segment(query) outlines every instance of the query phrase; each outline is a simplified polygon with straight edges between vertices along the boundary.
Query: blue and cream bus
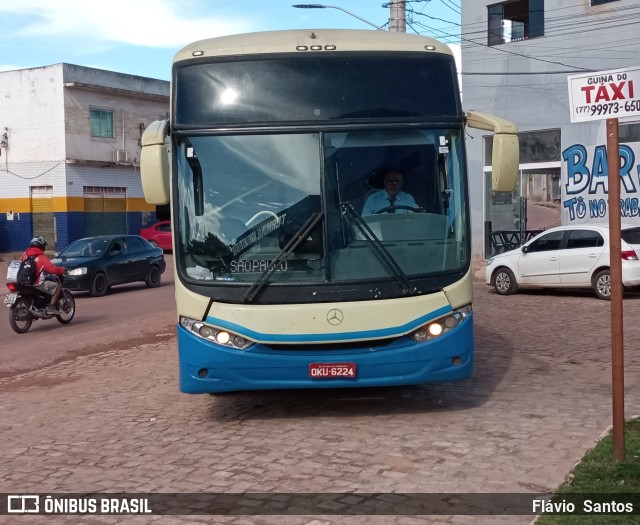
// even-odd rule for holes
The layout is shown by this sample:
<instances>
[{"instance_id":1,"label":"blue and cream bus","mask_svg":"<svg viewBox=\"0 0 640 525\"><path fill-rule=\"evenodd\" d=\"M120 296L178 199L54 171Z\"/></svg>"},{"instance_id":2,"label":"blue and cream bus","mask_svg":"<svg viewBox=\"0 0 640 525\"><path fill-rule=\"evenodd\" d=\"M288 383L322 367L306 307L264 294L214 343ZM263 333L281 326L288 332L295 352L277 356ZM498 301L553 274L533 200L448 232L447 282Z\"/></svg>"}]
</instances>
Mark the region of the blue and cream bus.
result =
<instances>
[{"instance_id":1,"label":"blue and cream bus","mask_svg":"<svg viewBox=\"0 0 640 525\"><path fill-rule=\"evenodd\" d=\"M509 122L483 113L462 110L454 58L446 45L422 36L378 31L320 30L271 31L198 41L177 52L172 69L170 119L151 124L142 137L141 173L146 200L157 205L170 202L173 223L180 387L184 393L211 393L257 389L389 386L465 379L472 373L474 357L470 220L464 141L465 125L493 131L493 190L512 190L518 165L517 129ZM404 192L412 196L415 206L386 206L368 215L361 214L368 195L383 190L383 176L390 169L401 175Z\"/></svg>"}]
</instances>

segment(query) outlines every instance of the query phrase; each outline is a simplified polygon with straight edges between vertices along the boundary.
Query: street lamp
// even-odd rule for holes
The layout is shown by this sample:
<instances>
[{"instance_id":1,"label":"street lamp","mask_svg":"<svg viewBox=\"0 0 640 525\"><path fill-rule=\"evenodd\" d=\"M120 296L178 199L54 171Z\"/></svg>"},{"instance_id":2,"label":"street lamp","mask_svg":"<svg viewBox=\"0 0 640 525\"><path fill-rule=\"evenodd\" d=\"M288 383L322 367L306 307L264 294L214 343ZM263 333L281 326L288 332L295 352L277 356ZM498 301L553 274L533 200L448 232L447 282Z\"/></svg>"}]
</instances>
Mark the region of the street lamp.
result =
<instances>
[{"instance_id":1,"label":"street lamp","mask_svg":"<svg viewBox=\"0 0 640 525\"><path fill-rule=\"evenodd\" d=\"M379 30L384 30L383 28L367 20L348 10L338 6L321 4L296 4L291 6L295 8L312 9L320 9L331 8L339 10L344 12L374 27Z\"/></svg>"}]
</instances>

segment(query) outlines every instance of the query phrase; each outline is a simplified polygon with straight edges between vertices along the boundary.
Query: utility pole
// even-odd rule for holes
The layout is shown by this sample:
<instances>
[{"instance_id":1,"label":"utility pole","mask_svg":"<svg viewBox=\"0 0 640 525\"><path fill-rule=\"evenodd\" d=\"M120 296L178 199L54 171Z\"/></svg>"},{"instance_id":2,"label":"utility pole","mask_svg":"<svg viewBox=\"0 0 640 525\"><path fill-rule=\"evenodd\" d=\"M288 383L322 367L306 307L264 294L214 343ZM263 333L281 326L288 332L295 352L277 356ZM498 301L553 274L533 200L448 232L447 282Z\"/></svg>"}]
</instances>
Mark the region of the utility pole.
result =
<instances>
[{"instance_id":1,"label":"utility pole","mask_svg":"<svg viewBox=\"0 0 640 525\"><path fill-rule=\"evenodd\" d=\"M406 0L391 0L390 5L389 31L406 32Z\"/></svg>"}]
</instances>

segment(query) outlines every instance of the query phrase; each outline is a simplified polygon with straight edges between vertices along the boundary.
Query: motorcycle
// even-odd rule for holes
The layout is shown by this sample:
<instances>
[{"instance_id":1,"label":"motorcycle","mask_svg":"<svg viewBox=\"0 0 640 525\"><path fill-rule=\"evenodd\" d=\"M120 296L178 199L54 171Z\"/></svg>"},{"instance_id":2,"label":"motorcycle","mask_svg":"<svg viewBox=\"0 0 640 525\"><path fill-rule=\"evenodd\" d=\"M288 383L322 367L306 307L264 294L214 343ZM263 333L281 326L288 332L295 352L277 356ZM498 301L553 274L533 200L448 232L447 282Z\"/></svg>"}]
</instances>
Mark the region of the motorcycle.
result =
<instances>
[{"instance_id":1,"label":"motorcycle","mask_svg":"<svg viewBox=\"0 0 640 525\"><path fill-rule=\"evenodd\" d=\"M15 282L6 282L9 293L5 296L4 303L10 310L9 320L11 327L15 332L20 334L28 332L34 320L40 319L47 320L54 317L62 324L69 324L75 315L75 301L70 291L64 287L56 304L57 312L53 314L46 313L46 307L50 300L49 296L30 286L19 285ZM63 285L63 276L46 276Z\"/></svg>"}]
</instances>

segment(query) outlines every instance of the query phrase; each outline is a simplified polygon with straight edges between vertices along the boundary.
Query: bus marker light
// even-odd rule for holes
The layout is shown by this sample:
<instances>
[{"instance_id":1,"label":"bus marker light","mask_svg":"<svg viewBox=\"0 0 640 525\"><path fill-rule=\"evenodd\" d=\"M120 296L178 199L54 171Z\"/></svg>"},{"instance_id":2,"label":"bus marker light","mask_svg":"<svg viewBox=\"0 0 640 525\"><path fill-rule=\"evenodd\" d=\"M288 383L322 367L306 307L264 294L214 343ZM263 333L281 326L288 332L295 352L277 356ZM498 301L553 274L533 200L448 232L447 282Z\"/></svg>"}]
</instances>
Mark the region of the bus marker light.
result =
<instances>
[{"instance_id":1,"label":"bus marker light","mask_svg":"<svg viewBox=\"0 0 640 525\"><path fill-rule=\"evenodd\" d=\"M233 338L233 346L240 349L243 349L250 345L251 343L243 337L236 334Z\"/></svg>"},{"instance_id":2,"label":"bus marker light","mask_svg":"<svg viewBox=\"0 0 640 525\"><path fill-rule=\"evenodd\" d=\"M452 358L452 364L457 366L461 364L462 364L462 358L458 356L456 356Z\"/></svg>"},{"instance_id":3,"label":"bus marker light","mask_svg":"<svg viewBox=\"0 0 640 525\"><path fill-rule=\"evenodd\" d=\"M204 51L198 50L193 52L192 55L197 57L198 56L202 56L204 55Z\"/></svg>"},{"instance_id":4,"label":"bus marker light","mask_svg":"<svg viewBox=\"0 0 640 525\"><path fill-rule=\"evenodd\" d=\"M205 368L201 368L203 369L198 370L197 374L199 378L203 378L207 377L208 373L208 370Z\"/></svg>"},{"instance_id":5,"label":"bus marker light","mask_svg":"<svg viewBox=\"0 0 640 525\"><path fill-rule=\"evenodd\" d=\"M307 51L308 49L308 47L303 45L300 45L296 47L296 50L301 51Z\"/></svg>"},{"instance_id":6,"label":"bus marker light","mask_svg":"<svg viewBox=\"0 0 640 525\"><path fill-rule=\"evenodd\" d=\"M422 329L417 330L413 335L414 340L418 343L422 343L426 341L428 337L428 335L425 329L421 328Z\"/></svg>"},{"instance_id":7,"label":"bus marker light","mask_svg":"<svg viewBox=\"0 0 640 525\"><path fill-rule=\"evenodd\" d=\"M431 323L420 327L409 335L418 343L423 343L430 339L433 339L441 336L445 333L457 327L471 314L472 310L471 305L466 305L457 309L450 314Z\"/></svg>"},{"instance_id":8,"label":"bus marker light","mask_svg":"<svg viewBox=\"0 0 640 525\"><path fill-rule=\"evenodd\" d=\"M459 317L462 317L455 314L451 316L450 316L445 319L444 323L447 328L452 328L456 326L459 322Z\"/></svg>"},{"instance_id":9,"label":"bus marker light","mask_svg":"<svg viewBox=\"0 0 640 525\"><path fill-rule=\"evenodd\" d=\"M438 323L433 323L428 326L428 331L430 336L436 337L442 334L443 332L443 326Z\"/></svg>"},{"instance_id":10,"label":"bus marker light","mask_svg":"<svg viewBox=\"0 0 640 525\"><path fill-rule=\"evenodd\" d=\"M244 350L252 346L254 342L244 337L215 327L204 323L200 321L181 316L180 319L180 325L193 334L211 342L215 342L224 346L241 350Z\"/></svg>"},{"instance_id":11,"label":"bus marker light","mask_svg":"<svg viewBox=\"0 0 640 525\"><path fill-rule=\"evenodd\" d=\"M318 45L313 45L309 47L311 48L309 49L314 50L322 50L322 46Z\"/></svg>"},{"instance_id":12,"label":"bus marker light","mask_svg":"<svg viewBox=\"0 0 640 525\"><path fill-rule=\"evenodd\" d=\"M334 45L325 45L325 50L329 50L331 51L336 50L336 46Z\"/></svg>"},{"instance_id":13,"label":"bus marker light","mask_svg":"<svg viewBox=\"0 0 640 525\"><path fill-rule=\"evenodd\" d=\"M198 332L201 336L205 338L209 338L213 333L214 332L213 328L207 325L203 325L199 328Z\"/></svg>"},{"instance_id":14,"label":"bus marker light","mask_svg":"<svg viewBox=\"0 0 640 525\"><path fill-rule=\"evenodd\" d=\"M218 331L215 336L216 341L220 344L225 345L230 341L231 337L229 333L225 331Z\"/></svg>"}]
</instances>

